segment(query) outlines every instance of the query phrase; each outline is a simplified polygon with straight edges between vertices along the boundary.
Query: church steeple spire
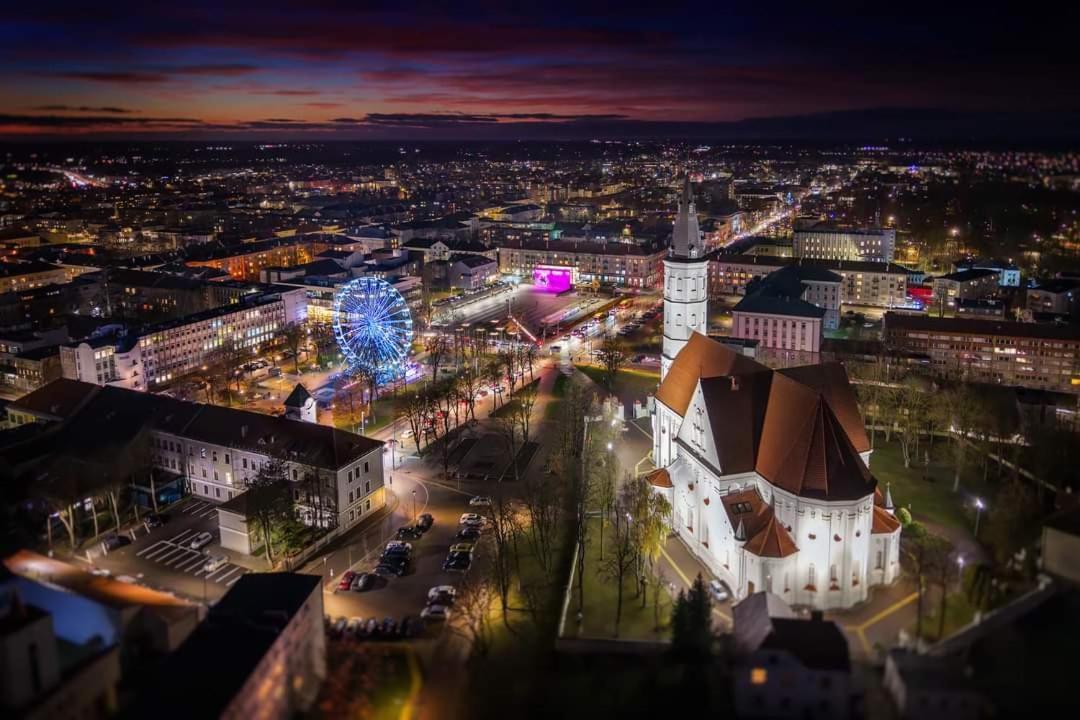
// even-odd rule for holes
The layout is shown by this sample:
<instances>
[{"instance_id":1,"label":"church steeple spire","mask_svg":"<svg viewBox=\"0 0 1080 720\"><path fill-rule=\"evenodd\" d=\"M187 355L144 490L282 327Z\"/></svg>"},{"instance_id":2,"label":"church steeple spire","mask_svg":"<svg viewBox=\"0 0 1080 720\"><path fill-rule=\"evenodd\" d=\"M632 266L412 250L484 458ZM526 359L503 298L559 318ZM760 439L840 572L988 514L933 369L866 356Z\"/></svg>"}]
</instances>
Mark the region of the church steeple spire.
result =
<instances>
[{"instance_id":1,"label":"church steeple spire","mask_svg":"<svg viewBox=\"0 0 1080 720\"><path fill-rule=\"evenodd\" d=\"M678 210L674 225L671 247L672 255L681 258L700 258L703 250L692 185L688 175L684 182L679 202Z\"/></svg>"}]
</instances>

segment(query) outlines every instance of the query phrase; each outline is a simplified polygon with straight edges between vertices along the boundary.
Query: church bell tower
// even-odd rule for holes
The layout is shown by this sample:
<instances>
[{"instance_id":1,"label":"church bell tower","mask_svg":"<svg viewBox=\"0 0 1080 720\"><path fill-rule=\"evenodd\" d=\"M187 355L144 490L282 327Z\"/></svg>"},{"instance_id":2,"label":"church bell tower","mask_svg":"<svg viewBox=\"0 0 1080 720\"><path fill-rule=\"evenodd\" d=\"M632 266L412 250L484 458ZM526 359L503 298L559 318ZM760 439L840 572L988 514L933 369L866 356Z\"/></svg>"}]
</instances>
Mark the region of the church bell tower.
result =
<instances>
[{"instance_id":1,"label":"church bell tower","mask_svg":"<svg viewBox=\"0 0 1080 720\"><path fill-rule=\"evenodd\" d=\"M664 317L661 368L661 383L666 376L676 356L687 343L694 331L707 335L708 266L700 233L691 183L687 176L682 192L668 255L664 261Z\"/></svg>"}]
</instances>

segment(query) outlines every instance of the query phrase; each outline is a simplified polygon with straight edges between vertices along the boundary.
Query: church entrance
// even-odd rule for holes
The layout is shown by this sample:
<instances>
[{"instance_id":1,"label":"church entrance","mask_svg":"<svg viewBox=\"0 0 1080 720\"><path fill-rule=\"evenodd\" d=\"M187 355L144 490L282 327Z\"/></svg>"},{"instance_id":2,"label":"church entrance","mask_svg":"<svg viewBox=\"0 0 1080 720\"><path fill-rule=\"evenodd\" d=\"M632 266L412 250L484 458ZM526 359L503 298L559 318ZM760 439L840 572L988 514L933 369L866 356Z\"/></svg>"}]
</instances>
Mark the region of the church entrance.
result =
<instances>
[{"instance_id":1,"label":"church entrance","mask_svg":"<svg viewBox=\"0 0 1080 720\"><path fill-rule=\"evenodd\" d=\"M752 595L755 591L755 586L753 582L748 582L747 587L747 593L748 595Z\"/></svg>"}]
</instances>

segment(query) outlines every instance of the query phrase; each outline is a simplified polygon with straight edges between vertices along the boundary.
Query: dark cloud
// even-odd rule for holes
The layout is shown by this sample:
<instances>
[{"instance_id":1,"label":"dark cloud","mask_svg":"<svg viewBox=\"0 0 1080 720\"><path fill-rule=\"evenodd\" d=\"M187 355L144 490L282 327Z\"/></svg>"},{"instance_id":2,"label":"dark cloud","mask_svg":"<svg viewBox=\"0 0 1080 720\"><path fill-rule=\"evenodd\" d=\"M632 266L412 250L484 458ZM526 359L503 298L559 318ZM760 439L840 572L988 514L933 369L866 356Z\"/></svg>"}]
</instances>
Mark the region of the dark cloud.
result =
<instances>
[{"instance_id":1,"label":"dark cloud","mask_svg":"<svg viewBox=\"0 0 1080 720\"><path fill-rule=\"evenodd\" d=\"M65 79L105 83L141 85L165 83L178 77L217 76L234 76L250 74L259 70L255 66L240 64L207 64L178 66L142 70L120 71L97 70L81 71L61 71L46 73L51 76Z\"/></svg>"},{"instance_id":2,"label":"dark cloud","mask_svg":"<svg viewBox=\"0 0 1080 720\"><path fill-rule=\"evenodd\" d=\"M622 119L626 116L614 114L600 114L596 115L582 114L573 115L550 113L502 113L482 114L452 113L372 113L365 116L364 123L371 125L424 128L430 128L492 124L508 120L527 120L562 123L566 122L597 121ZM346 119L353 123L358 121Z\"/></svg>"},{"instance_id":3,"label":"dark cloud","mask_svg":"<svg viewBox=\"0 0 1080 720\"><path fill-rule=\"evenodd\" d=\"M132 117L109 115L34 115L0 114L0 128L22 127L83 130L99 127L118 127L156 129L164 127L179 127L194 128L205 127L205 123L199 119L178 117Z\"/></svg>"},{"instance_id":4,"label":"dark cloud","mask_svg":"<svg viewBox=\"0 0 1080 720\"><path fill-rule=\"evenodd\" d=\"M99 107L60 105L44 105L31 108L36 111L51 112L92 112L121 114L134 113L134 110L124 108L107 106Z\"/></svg>"}]
</instances>

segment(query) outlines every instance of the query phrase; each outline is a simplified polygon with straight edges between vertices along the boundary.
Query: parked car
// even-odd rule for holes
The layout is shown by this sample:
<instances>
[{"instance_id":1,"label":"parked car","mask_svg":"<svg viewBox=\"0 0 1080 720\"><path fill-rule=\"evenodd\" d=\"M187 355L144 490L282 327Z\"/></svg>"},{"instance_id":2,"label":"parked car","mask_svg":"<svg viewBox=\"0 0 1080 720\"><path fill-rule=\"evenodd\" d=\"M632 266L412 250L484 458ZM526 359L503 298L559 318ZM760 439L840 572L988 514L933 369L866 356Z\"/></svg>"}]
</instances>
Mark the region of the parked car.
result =
<instances>
[{"instance_id":1,"label":"parked car","mask_svg":"<svg viewBox=\"0 0 1080 720\"><path fill-rule=\"evenodd\" d=\"M189 544L189 547L194 550L199 550L208 545L213 541L213 535L209 532L202 532L192 538Z\"/></svg>"},{"instance_id":2,"label":"parked car","mask_svg":"<svg viewBox=\"0 0 1080 720\"><path fill-rule=\"evenodd\" d=\"M397 623L395 619L387 616L382 622L379 628L379 634L383 636L390 636L394 634L397 627Z\"/></svg>"},{"instance_id":3,"label":"parked car","mask_svg":"<svg viewBox=\"0 0 1080 720\"><path fill-rule=\"evenodd\" d=\"M424 513L419 516L416 527L423 532L427 532L434 524L434 519L432 515L427 513Z\"/></svg>"},{"instance_id":4,"label":"parked car","mask_svg":"<svg viewBox=\"0 0 1080 720\"><path fill-rule=\"evenodd\" d=\"M374 635L378 632L379 624L378 620L374 617L367 620L365 628L365 635L369 637Z\"/></svg>"},{"instance_id":5,"label":"parked car","mask_svg":"<svg viewBox=\"0 0 1080 720\"><path fill-rule=\"evenodd\" d=\"M347 636L358 637L364 625L364 619L359 617L354 617L349 620L345 633Z\"/></svg>"},{"instance_id":6,"label":"parked car","mask_svg":"<svg viewBox=\"0 0 1080 720\"><path fill-rule=\"evenodd\" d=\"M207 574L213 573L219 570L229 563L229 559L226 555L218 555L211 558L205 563L204 567Z\"/></svg>"},{"instance_id":7,"label":"parked car","mask_svg":"<svg viewBox=\"0 0 1080 720\"><path fill-rule=\"evenodd\" d=\"M356 575L353 579L351 585L351 590L360 592L370 589L373 585L375 579L373 575L369 573L363 572Z\"/></svg>"},{"instance_id":8,"label":"parked car","mask_svg":"<svg viewBox=\"0 0 1080 720\"><path fill-rule=\"evenodd\" d=\"M476 540L482 535L480 528L476 526L464 526L456 534L456 538L462 540Z\"/></svg>"},{"instance_id":9,"label":"parked car","mask_svg":"<svg viewBox=\"0 0 1080 720\"><path fill-rule=\"evenodd\" d=\"M162 513L150 514L144 520L145 525L149 528L157 528L168 523L171 519L169 515Z\"/></svg>"},{"instance_id":10,"label":"parked car","mask_svg":"<svg viewBox=\"0 0 1080 720\"><path fill-rule=\"evenodd\" d=\"M383 558L379 563L374 570L375 574L386 576L393 576L400 577L405 574L408 568L408 562L403 558L398 562L391 558Z\"/></svg>"},{"instance_id":11,"label":"parked car","mask_svg":"<svg viewBox=\"0 0 1080 720\"><path fill-rule=\"evenodd\" d=\"M339 582L338 590L349 590L351 587L351 583L356 576L355 572L348 570L343 573Z\"/></svg>"},{"instance_id":12,"label":"parked car","mask_svg":"<svg viewBox=\"0 0 1080 720\"><path fill-rule=\"evenodd\" d=\"M348 624L348 619L344 617L338 617L334 622L331 629L332 635L335 637L340 637L345 630Z\"/></svg>"},{"instance_id":13,"label":"parked car","mask_svg":"<svg viewBox=\"0 0 1080 720\"><path fill-rule=\"evenodd\" d=\"M423 620L440 621L445 621L449 615L449 608L443 605L433 604L427 606L421 611L420 616Z\"/></svg>"},{"instance_id":14,"label":"parked car","mask_svg":"<svg viewBox=\"0 0 1080 720\"><path fill-rule=\"evenodd\" d=\"M472 543L456 543L450 547L449 552L453 554L462 553L472 554L474 547Z\"/></svg>"},{"instance_id":15,"label":"parked car","mask_svg":"<svg viewBox=\"0 0 1080 720\"><path fill-rule=\"evenodd\" d=\"M475 496L469 500L469 506L474 507L486 507L492 505L492 499L487 496Z\"/></svg>"},{"instance_id":16,"label":"parked car","mask_svg":"<svg viewBox=\"0 0 1080 720\"><path fill-rule=\"evenodd\" d=\"M474 513L463 513L459 520L459 525L469 525L478 526L484 524L485 520L481 515Z\"/></svg>"},{"instance_id":17,"label":"parked car","mask_svg":"<svg viewBox=\"0 0 1080 720\"><path fill-rule=\"evenodd\" d=\"M398 540L408 540L417 539L422 536L422 531L415 527L409 526L398 528L395 538Z\"/></svg>"},{"instance_id":18,"label":"parked car","mask_svg":"<svg viewBox=\"0 0 1080 720\"><path fill-rule=\"evenodd\" d=\"M727 587L723 582L714 579L709 582L708 588L715 602L723 602L731 598L730 590Z\"/></svg>"},{"instance_id":19,"label":"parked car","mask_svg":"<svg viewBox=\"0 0 1080 720\"><path fill-rule=\"evenodd\" d=\"M385 553L394 553L392 554L402 553L407 555L412 553L413 547L410 543L395 540L388 542L385 548Z\"/></svg>"},{"instance_id":20,"label":"parked car","mask_svg":"<svg viewBox=\"0 0 1080 720\"><path fill-rule=\"evenodd\" d=\"M456 597L456 588L451 585L441 585L430 588L427 597L429 603L445 605L452 605Z\"/></svg>"},{"instance_id":21,"label":"parked car","mask_svg":"<svg viewBox=\"0 0 1080 720\"><path fill-rule=\"evenodd\" d=\"M131 544L132 541L130 537L123 535L113 534L108 536L102 541L102 545L106 552L110 552Z\"/></svg>"}]
</instances>

